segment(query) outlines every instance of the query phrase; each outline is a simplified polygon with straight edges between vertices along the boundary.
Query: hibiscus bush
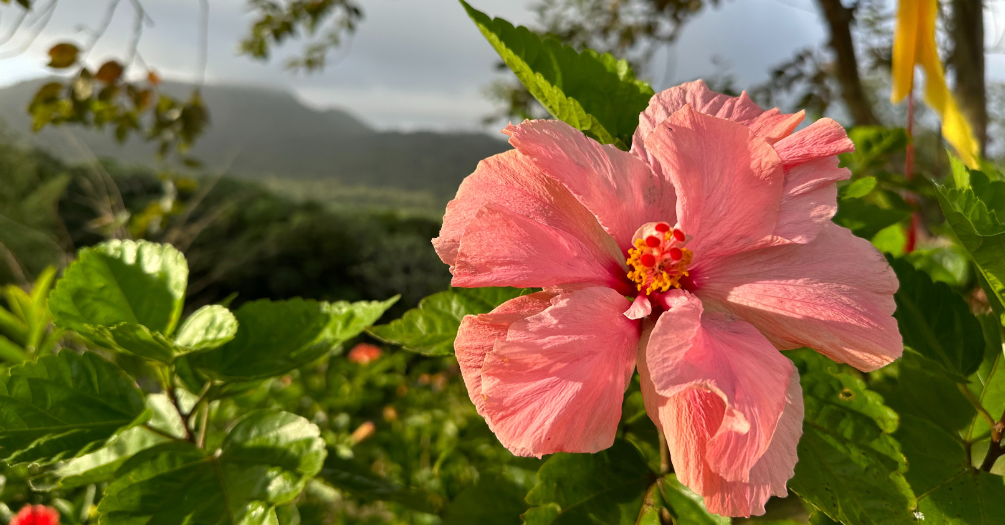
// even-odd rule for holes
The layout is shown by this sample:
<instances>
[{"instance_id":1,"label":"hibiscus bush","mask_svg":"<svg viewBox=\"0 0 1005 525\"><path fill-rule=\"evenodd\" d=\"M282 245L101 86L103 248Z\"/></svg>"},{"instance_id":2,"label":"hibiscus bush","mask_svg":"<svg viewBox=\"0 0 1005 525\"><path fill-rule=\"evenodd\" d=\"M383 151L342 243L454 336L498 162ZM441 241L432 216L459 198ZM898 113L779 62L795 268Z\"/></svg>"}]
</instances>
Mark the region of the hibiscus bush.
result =
<instances>
[{"instance_id":1,"label":"hibiscus bush","mask_svg":"<svg viewBox=\"0 0 1005 525\"><path fill-rule=\"evenodd\" d=\"M451 289L427 296L401 315L387 314L399 298L357 302L296 299L186 304L190 266L171 244L116 239L82 250L61 275L44 271L30 291L8 286L0 316L0 358L10 365L0 377L0 456L5 462L0 517L17 522L127 524L387 523L444 524L819 524L996 523L1005 517L1005 380L1002 330L1005 312L1005 176L967 152L946 154L952 173L935 181L903 170L914 140L906 130L866 127L846 130L835 121L762 109L745 95L720 95L698 80L656 93L621 60L588 50L579 52L461 4L530 93L555 117L506 127L512 149L482 161L450 201L433 248L452 274Z\"/></svg>"}]
</instances>

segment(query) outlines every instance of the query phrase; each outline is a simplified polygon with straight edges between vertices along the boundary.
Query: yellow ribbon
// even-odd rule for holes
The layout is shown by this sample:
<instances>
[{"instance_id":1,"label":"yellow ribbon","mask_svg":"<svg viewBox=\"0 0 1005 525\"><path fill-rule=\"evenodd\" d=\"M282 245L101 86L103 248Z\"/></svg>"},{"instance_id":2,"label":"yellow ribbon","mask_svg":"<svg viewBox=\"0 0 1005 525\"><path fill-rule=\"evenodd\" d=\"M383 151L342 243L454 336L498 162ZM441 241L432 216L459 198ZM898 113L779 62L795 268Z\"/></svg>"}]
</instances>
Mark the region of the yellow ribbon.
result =
<instances>
[{"instance_id":1,"label":"yellow ribbon","mask_svg":"<svg viewBox=\"0 0 1005 525\"><path fill-rule=\"evenodd\" d=\"M972 168L978 168L979 145L973 135L970 125L960 111L946 83L943 69L937 51L935 34L938 0L899 0L893 51L893 63L892 67L893 85L890 101L895 104L904 99L913 89L915 65L921 65L926 75L924 100L939 116L942 121L942 134L955 149L965 164Z\"/></svg>"}]
</instances>

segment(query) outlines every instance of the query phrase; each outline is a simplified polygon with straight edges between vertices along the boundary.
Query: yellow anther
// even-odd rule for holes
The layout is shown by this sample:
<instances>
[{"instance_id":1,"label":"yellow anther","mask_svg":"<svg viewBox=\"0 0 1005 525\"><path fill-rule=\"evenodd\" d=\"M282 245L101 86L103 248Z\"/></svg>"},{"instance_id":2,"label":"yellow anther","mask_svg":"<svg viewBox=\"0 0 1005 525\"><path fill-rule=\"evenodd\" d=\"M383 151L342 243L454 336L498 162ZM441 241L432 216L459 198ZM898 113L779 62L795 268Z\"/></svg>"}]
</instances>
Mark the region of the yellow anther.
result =
<instances>
[{"instance_id":1,"label":"yellow anther","mask_svg":"<svg viewBox=\"0 0 1005 525\"><path fill-rule=\"evenodd\" d=\"M687 268L693 259L693 253L673 240L672 231L665 234L664 242L659 246L654 247L648 246L643 238L636 239L634 247L629 250L629 256L626 262L630 269L627 277L637 284L637 291L644 291L647 295L657 291L666 292L673 288L680 288L680 279L689 275ZM672 257L672 250L679 250L680 259L675 261Z\"/></svg>"}]
</instances>

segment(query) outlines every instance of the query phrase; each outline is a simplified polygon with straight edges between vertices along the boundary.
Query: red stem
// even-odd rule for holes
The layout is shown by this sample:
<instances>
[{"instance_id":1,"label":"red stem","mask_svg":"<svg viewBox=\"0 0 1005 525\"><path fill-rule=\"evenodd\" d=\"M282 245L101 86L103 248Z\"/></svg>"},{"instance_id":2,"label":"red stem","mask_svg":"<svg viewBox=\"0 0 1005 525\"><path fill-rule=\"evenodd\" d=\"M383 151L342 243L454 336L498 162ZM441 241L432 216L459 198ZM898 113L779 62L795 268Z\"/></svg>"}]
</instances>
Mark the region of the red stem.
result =
<instances>
[{"instance_id":1,"label":"red stem","mask_svg":"<svg viewBox=\"0 0 1005 525\"><path fill-rule=\"evenodd\" d=\"M908 141L905 154L905 178L910 181L913 176L915 156L915 152L913 140L914 109L914 96L912 91L907 96L907 119L906 130ZM909 254L915 250L920 220L917 212L912 212L911 219L905 242L904 251ZM916 203L916 198L914 194L909 192L905 197L905 201L913 207Z\"/></svg>"}]
</instances>

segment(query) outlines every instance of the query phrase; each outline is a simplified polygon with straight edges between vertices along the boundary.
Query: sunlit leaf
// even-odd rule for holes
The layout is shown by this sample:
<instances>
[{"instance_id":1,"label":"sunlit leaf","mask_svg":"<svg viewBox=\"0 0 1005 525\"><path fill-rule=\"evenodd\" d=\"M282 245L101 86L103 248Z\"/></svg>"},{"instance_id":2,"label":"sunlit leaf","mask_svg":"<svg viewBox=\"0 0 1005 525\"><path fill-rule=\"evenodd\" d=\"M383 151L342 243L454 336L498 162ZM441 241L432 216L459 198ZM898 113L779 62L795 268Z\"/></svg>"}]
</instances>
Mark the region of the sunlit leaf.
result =
<instances>
[{"instance_id":1,"label":"sunlit leaf","mask_svg":"<svg viewBox=\"0 0 1005 525\"><path fill-rule=\"evenodd\" d=\"M286 412L256 411L242 418L227 435L218 453L204 451L187 442L180 441L161 444L140 452L124 463L116 473L116 480L108 485L97 509L102 525L149 523L180 524L184 523L249 525L266 523L275 518L274 507L292 501L321 469L326 453L319 429L304 418Z\"/></svg>"},{"instance_id":2,"label":"sunlit leaf","mask_svg":"<svg viewBox=\"0 0 1005 525\"><path fill-rule=\"evenodd\" d=\"M385 301L342 302L330 303L299 299L272 302L263 300L246 303L235 312L239 328L234 339L218 348L188 355L191 365L217 378L238 381L277 376L310 362L331 351L344 341L356 336L378 319L396 301L397 297Z\"/></svg>"},{"instance_id":3,"label":"sunlit leaf","mask_svg":"<svg viewBox=\"0 0 1005 525\"><path fill-rule=\"evenodd\" d=\"M880 395L867 389L861 380L848 374L817 371L802 374L801 381L804 393L805 415L802 437L798 446L798 461L795 468L795 475L788 485L791 490L833 519L847 525L883 525L915 522L909 510L915 506L915 498L904 476L907 466L898 443L890 434L897 429L898 415L884 404Z\"/></svg>"},{"instance_id":4,"label":"sunlit leaf","mask_svg":"<svg viewBox=\"0 0 1005 525\"><path fill-rule=\"evenodd\" d=\"M228 342L234 338L238 329L238 320L227 308L217 305L209 305L201 308L188 317L181 326L178 331L175 342L180 347L193 350L204 350L218 347Z\"/></svg>"},{"instance_id":5,"label":"sunlit leaf","mask_svg":"<svg viewBox=\"0 0 1005 525\"><path fill-rule=\"evenodd\" d=\"M626 150L631 142L631 137L638 125L638 116L647 106L654 93L649 85L637 79L625 60L618 60L608 54L599 54L589 49L580 53L554 39L541 37L522 26L515 27L501 18L493 19L461 0L463 7L485 37L529 91L552 115L605 144L614 144Z\"/></svg>"},{"instance_id":6,"label":"sunlit leaf","mask_svg":"<svg viewBox=\"0 0 1005 525\"><path fill-rule=\"evenodd\" d=\"M386 342L401 346L407 350L431 356L453 354L453 343L462 318L466 315L486 313L508 300L524 294L527 290L511 288L477 288L473 289L455 288L451 290L437 293L422 299L417 307L406 312L403 317L388 324L370 327L368 333Z\"/></svg>"},{"instance_id":7,"label":"sunlit leaf","mask_svg":"<svg viewBox=\"0 0 1005 525\"><path fill-rule=\"evenodd\" d=\"M132 379L116 366L92 353L79 355L67 350L55 356L44 356L36 362L13 367L0 378L0 456L14 463L31 461L45 462L82 455L99 447L118 431L148 416L142 395Z\"/></svg>"},{"instance_id":8,"label":"sunlit leaf","mask_svg":"<svg viewBox=\"0 0 1005 525\"><path fill-rule=\"evenodd\" d=\"M56 325L101 340L97 327L111 328L122 323L141 325L152 331L167 336L173 332L180 318L188 274L188 267L183 255L171 246L141 241L116 241L81 250L76 261L68 268L51 293L49 304Z\"/></svg>"},{"instance_id":9,"label":"sunlit leaf","mask_svg":"<svg viewBox=\"0 0 1005 525\"><path fill-rule=\"evenodd\" d=\"M936 185L937 197L948 224L975 264L988 289L988 295L994 295L998 304L1005 302L1005 220L1005 182L991 180L982 172L970 170L957 159L953 158L953 178L945 185Z\"/></svg>"}]
</instances>

